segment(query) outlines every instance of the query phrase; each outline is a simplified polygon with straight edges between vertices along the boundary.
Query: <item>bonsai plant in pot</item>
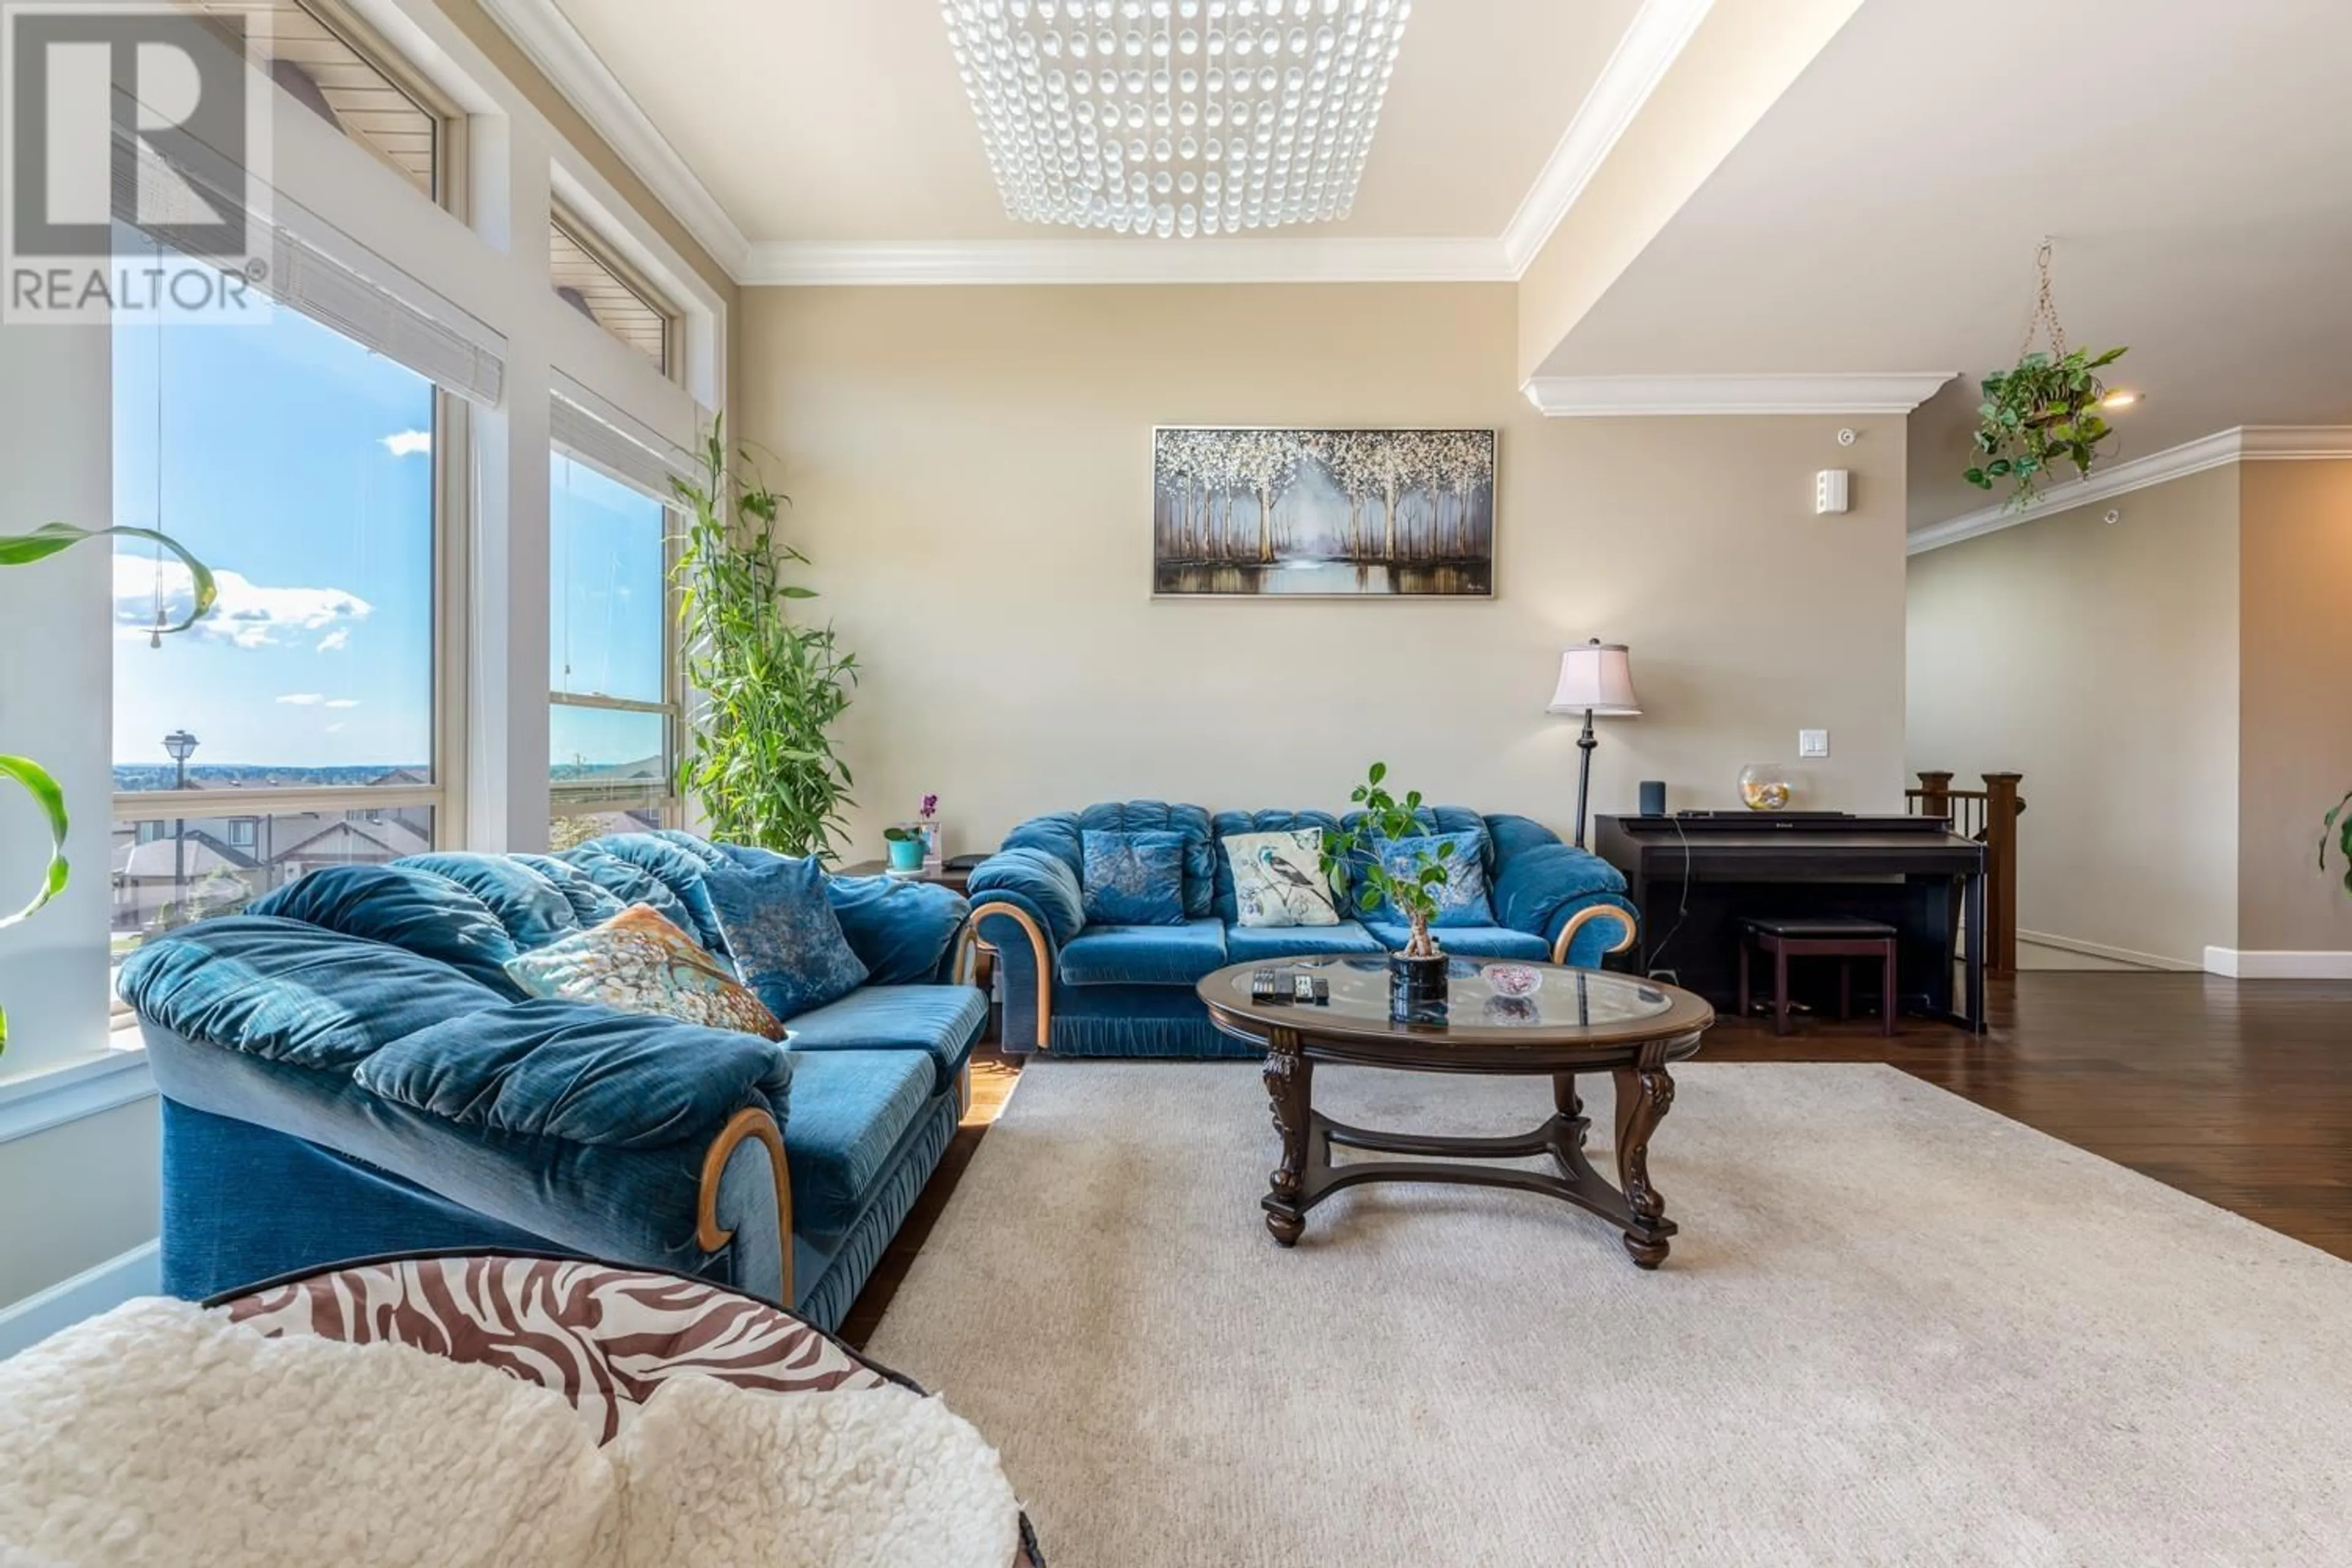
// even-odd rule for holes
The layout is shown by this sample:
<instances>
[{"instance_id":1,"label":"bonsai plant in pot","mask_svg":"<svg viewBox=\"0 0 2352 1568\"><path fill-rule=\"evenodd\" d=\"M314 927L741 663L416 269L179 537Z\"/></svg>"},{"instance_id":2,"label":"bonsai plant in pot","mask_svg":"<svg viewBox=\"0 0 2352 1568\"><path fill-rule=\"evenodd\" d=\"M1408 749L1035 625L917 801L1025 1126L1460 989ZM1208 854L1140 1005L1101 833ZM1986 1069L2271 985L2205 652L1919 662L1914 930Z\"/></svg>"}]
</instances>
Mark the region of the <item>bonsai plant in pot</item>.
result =
<instances>
[{"instance_id":1,"label":"bonsai plant in pot","mask_svg":"<svg viewBox=\"0 0 2352 1568\"><path fill-rule=\"evenodd\" d=\"M1392 842L1423 837L1429 830L1417 815L1424 797L1415 789L1399 799L1384 787L1386 763L1372 763L1366 782L1352 788L1349 798L1363 809L1355 827L1325 834L1320 862L1327 878L1345 878L1359 912L1370 913L1385 903L1394 909L1409 928L1407 946L1389 955L1391 1014L1401 1019L1444 999L1447 961L1430 930L1439 912L1439 889L1447 884L1449 873L1444 858L1423 847L1402 859L1381 853Z\"/></svg>"}]
</instances>

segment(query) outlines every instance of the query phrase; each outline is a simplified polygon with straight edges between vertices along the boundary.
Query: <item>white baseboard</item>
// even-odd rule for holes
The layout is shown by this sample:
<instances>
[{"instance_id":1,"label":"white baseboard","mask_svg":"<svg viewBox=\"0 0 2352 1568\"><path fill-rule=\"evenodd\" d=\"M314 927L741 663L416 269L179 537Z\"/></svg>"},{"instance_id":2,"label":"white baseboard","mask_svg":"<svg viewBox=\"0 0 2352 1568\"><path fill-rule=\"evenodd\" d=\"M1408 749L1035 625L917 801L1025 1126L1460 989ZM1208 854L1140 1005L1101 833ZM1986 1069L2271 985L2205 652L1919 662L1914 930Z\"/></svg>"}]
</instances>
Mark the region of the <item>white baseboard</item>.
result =
<instances>
[{"instance_id":1,"label":"white baseboard","mask_svg":"<svg viewBox=\"0 0 2352 1568\"><path fill-rule=\"evenodd\" d=\"M2017 933L2019 942L2156 970L2194 973L2205 967L2197 963L2053 934L2020 929Z\"/></svg>"},{"instance_id":2,"label":"white baseboard","mask_svg":"<svg viewBox=\"0 0 2352 1568\"><path fill-rule=\"evenodd\" d=\"M138 1296L156 1294L160 1287L160 1244L152 1240L0 1310L0 1359L6 1358L67 1327Z\"/></svg>"},{"instance_id":3,"label":"white baseboard","mask_svg":"<svg viewBox=\"0 0 2352 1568\"><path fill-rule=\"evenodd\" d=\"M2215 974L2247 980L2352 979L2352 951L2249 951L2209 946L2205 951L2204 969Z\"/></svg>"}]
</instances>

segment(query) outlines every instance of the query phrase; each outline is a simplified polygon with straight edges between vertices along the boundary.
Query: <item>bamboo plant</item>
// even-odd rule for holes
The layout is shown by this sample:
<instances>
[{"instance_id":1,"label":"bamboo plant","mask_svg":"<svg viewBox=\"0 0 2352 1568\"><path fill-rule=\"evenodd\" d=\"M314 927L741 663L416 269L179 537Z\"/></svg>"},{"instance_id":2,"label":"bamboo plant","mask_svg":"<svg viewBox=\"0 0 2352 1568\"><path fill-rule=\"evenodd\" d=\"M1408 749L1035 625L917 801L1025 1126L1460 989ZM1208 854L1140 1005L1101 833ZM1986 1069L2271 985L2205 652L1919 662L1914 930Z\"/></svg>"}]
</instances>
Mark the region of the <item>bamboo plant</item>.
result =
<instances>
[{"instance_id":1,"label":"bamboo plant","mask_svg":"<svg viewBox=\"0 0 2352 1568\"><path fill-rule=\"evenodd\" d=\"M55 521L27 534L0 536L0 567L18 567L38 563L86 541L111 537L148 540L178 557L190 569L194 592L188 615L177 623L160 623L153 629L155 637L184 631L211 611L217 597L217 586L211 570L169 535L152 530L121 525L89 531ZM51 839L49 858L41 879L24 906L11 913L0 913L0 929L26 921L66 889L71 869L64 851L70 824L62 789L51 773L29 757L0 753L0 776L19 785L31 796L46 821ZM0 1052L5 1049L7 1032L5 1007L0 1005Z\"/></svg>"},{"instance_id":2,"label":"bamboo plant","mask_svg":"<svg viewBox=\"0 0 2352 1568\"><path fill-rule=\"evenodd\" d=\"M703 482L672 481L688 520L675 573L688 679L698 700L679 763L679 793L694 796L713 836L790 854L829 856L853 799L851 772L834 751L830 729L847 705L858 675L855 654L843 650L834 628L797 621L792 606L815 596L814 590L786 579L786 570L808 559L782 537L778 518L786 500L761 482L747 453L737 453L741 471L730 471L721 426L715 420L703 445Z\"/></svg>"}]
</instances>

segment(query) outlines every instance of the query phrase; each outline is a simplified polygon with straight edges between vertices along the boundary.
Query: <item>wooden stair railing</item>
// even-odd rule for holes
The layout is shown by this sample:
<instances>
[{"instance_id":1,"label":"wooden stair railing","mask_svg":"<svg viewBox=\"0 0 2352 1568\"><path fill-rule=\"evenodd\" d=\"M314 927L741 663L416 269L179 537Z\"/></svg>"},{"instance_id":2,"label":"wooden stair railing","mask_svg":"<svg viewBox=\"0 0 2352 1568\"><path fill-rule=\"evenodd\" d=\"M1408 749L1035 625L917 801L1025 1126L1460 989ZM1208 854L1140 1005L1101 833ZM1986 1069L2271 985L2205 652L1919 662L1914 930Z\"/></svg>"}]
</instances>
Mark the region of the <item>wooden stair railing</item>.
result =
<instances>
[{"instance_id":1,"label":"wooden stair railing","mask_svg":"<svg viewBox=\"0 0 2352 1568\"><path fill-rule=\"evenodd\" d=\"M1952 822L1954 831L1986 845L1986 965L1988 973L2004 978L2015 974L2017 957L2016 899L2018 855L2017 821L2028 805L2018 790L2022 773L2012 772L1985 773L1982 790L1953 789L1951 771L1921 771L1919 787L1906 790L1906 809L1916 815L1945 817Z\"/></svg>"}]
</instances>

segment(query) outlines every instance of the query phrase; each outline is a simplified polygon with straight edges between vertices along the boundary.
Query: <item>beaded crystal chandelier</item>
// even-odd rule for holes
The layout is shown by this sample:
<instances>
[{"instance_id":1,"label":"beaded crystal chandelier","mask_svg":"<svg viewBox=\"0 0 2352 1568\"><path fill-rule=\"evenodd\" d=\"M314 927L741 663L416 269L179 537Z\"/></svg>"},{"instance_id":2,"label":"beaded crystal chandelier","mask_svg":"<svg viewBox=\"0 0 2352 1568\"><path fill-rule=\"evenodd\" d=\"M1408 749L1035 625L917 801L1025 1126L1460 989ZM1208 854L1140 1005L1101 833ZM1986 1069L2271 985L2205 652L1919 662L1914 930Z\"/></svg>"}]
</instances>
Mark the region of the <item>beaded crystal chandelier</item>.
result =
<instances>
[{"instance_id":1,"label":"beaded crystal chandelier","mask_svg":"<svg viewBox=\"0 0 2352 1568\"><path fill-rule=\"evenodd\" d=\"M1412 0L940 0L953 50L1009 214L1016 218L1162 237L1208 235L1346 217L1350 212Z\"/></svg>"}]
</instances>

